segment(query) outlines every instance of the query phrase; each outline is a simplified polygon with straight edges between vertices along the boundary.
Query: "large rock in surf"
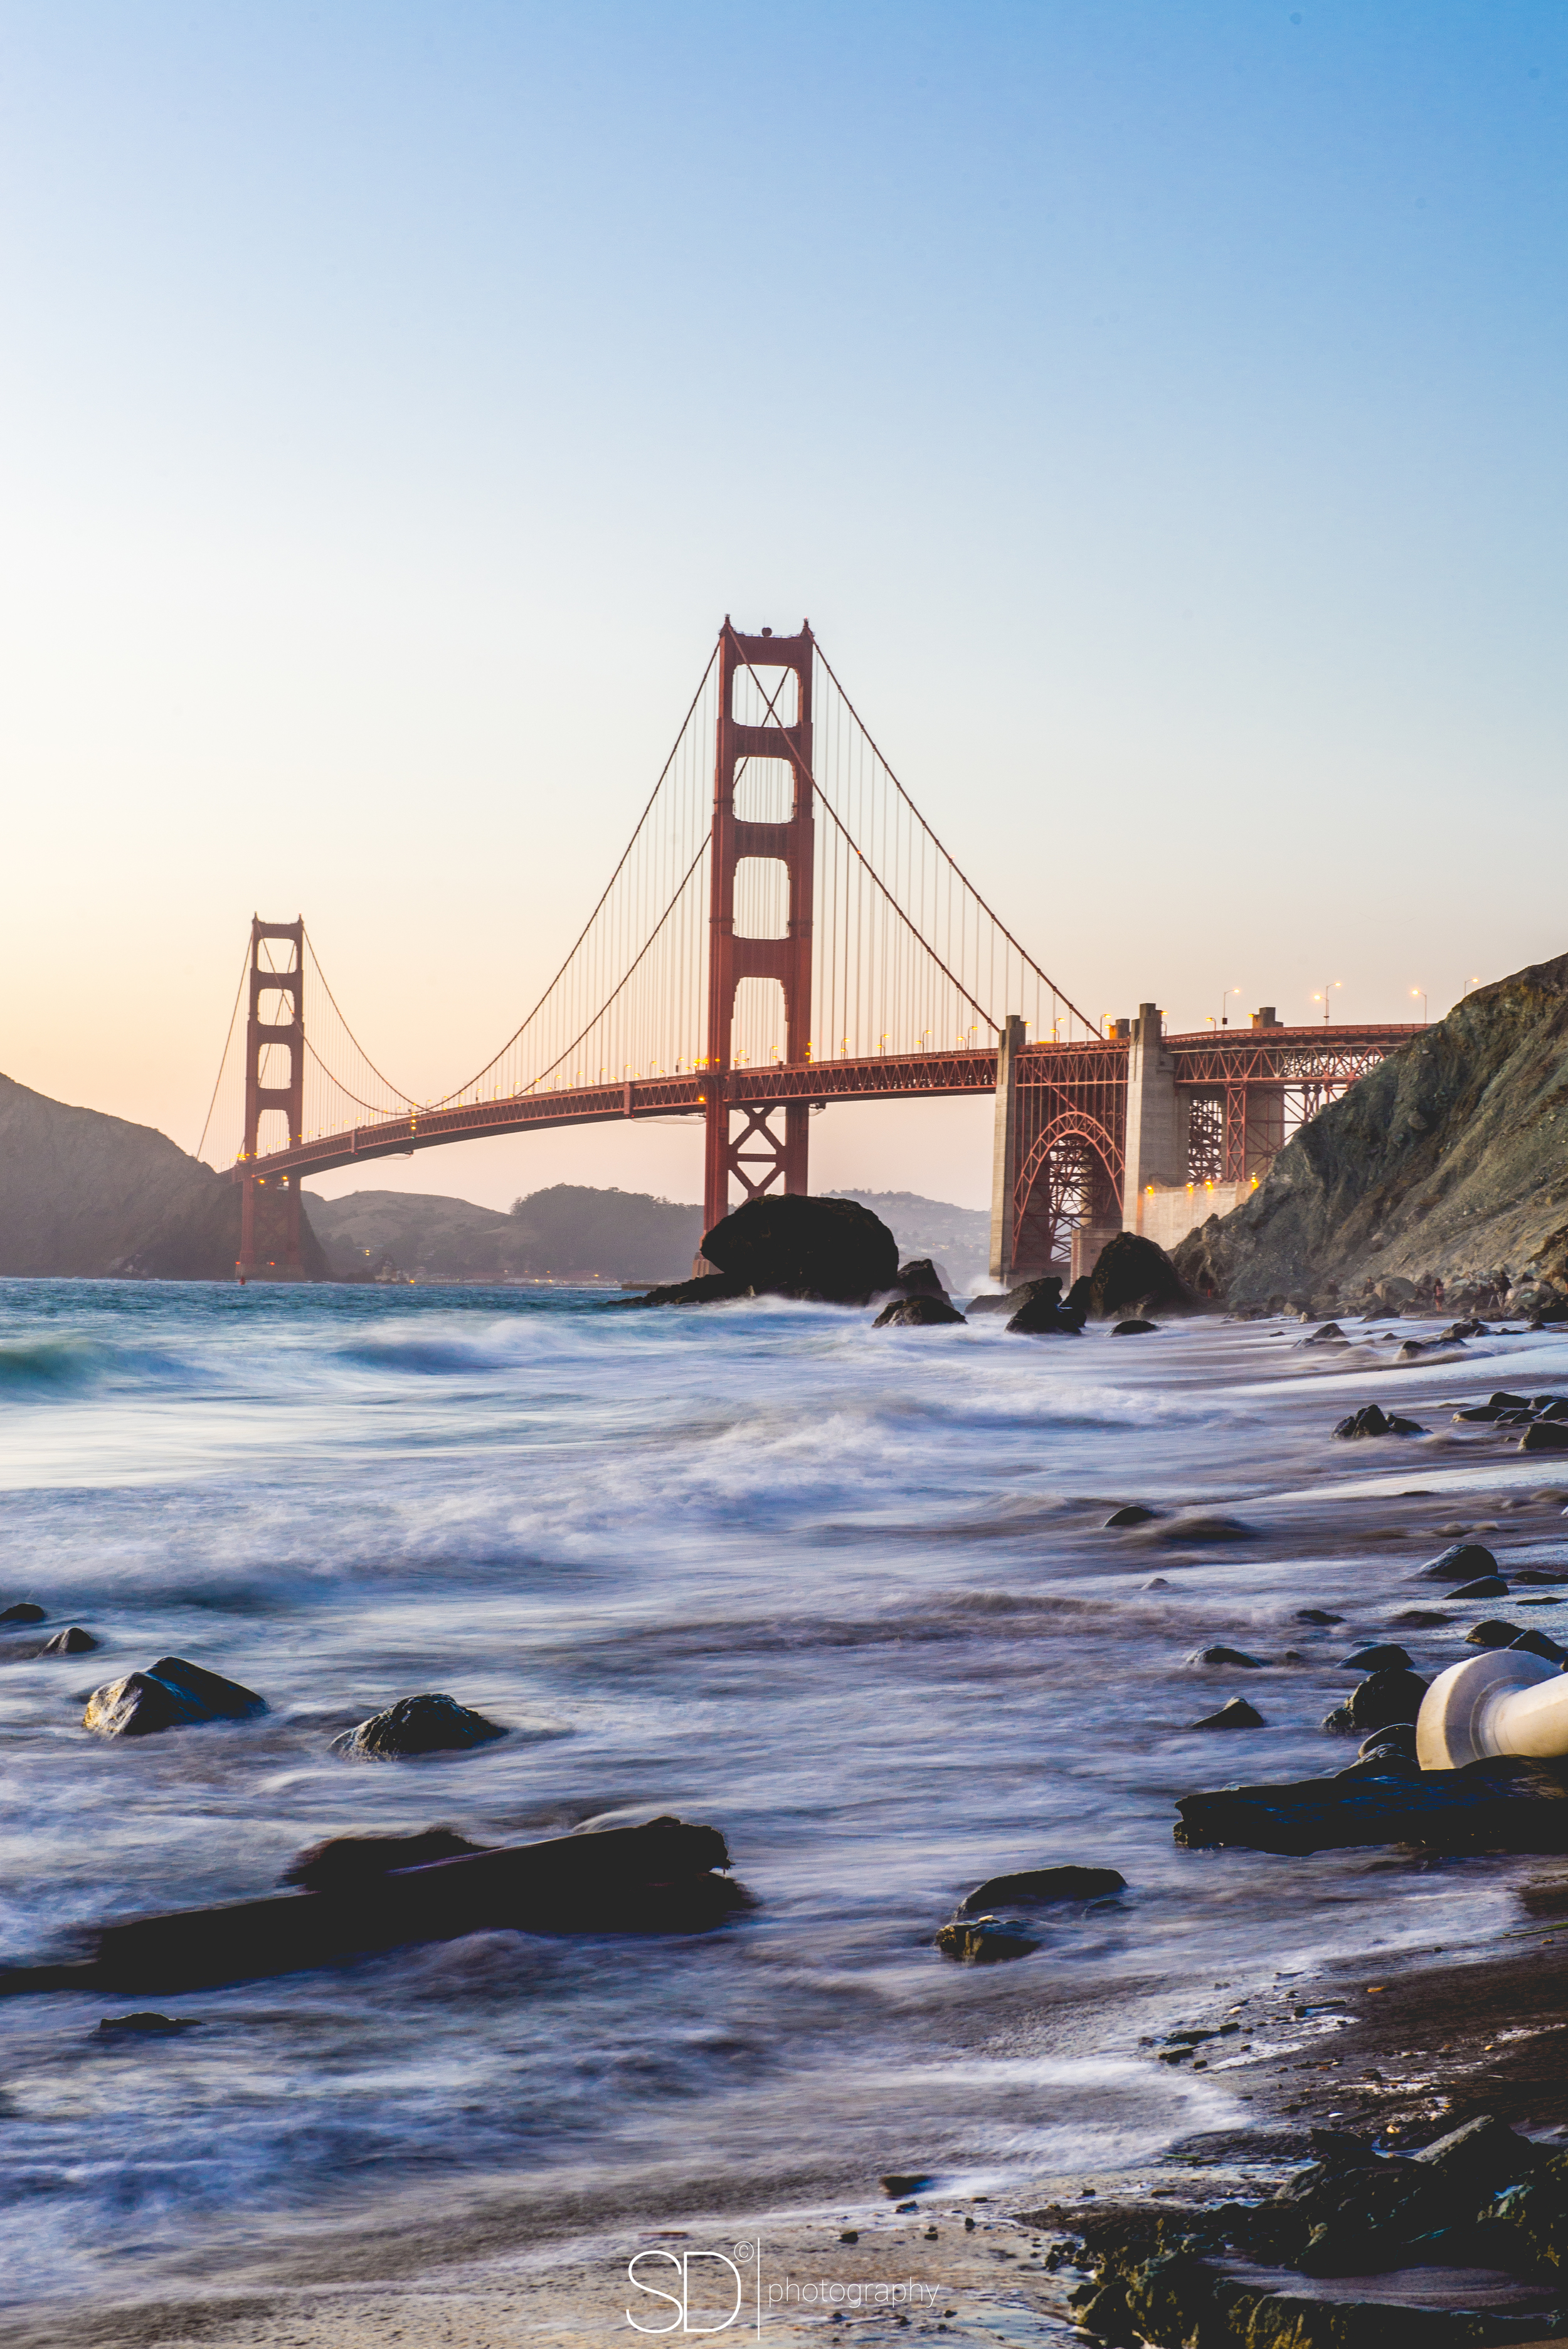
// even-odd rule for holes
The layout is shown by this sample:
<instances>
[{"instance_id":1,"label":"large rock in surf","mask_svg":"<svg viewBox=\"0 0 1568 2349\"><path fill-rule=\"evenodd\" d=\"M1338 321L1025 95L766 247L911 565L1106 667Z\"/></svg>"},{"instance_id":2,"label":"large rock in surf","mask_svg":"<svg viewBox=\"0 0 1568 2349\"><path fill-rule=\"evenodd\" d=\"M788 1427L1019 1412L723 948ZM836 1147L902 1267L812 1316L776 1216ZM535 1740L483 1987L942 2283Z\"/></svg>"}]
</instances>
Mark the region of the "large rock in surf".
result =
<instances>
[{"instance_id":1,"label":"large rock in surf","mask_svg":"<svg viewBox=\"0 0 1568 2349\"><path fill-rule=\"evenodd\" d=\"M1089 1312L1095 1319L1115 1319L1136 1307L1147 1311L1186 1313L1202 1309L1202 1300L1182 1282L1170 1257L1153 1242L1135 1233L1124 1231L1111 1239L1099 1254L1089 1278Z\"/></svg>"},{"instance_id":2,"label":"large rock in surf","mask_svg":"<svg viewBox=\"0 0 1568 2349\"><path fill-rule=\"evenodd\" d=\"M800 1195L769 1195L748 1201L717 1225L703 1238L702 1254L717 1270L760 1295L776 1295L837 1304L859 1304L896 1286L899 1274L898 1247L892 1232L870 1210L853 1200Z\"/></svg>"},{"instance_id":3,"label":"large rock in surf","mask_svg":"<svg viewBox=\"0 0 1568 2349\"><path fill-rule=\"evenodd\" d=\"M268 1712L265 1701L252 1690L175 1656L159 1659L148 1672L134 1672L92 1692L84 1716L84 1727L100 1735L132 1737L221 1721L245 1721Z\"/></svg>"},{"instance_id":4,"label":"large rock in surf","mask_svg":"<svg viewBox=\"0 0 1568 2349\"><path fill-rule=\"evenodd\" d=\"M332 1750L349 1758L375 1760L418 1757L438 1753L465 1752L504 1737L508 1730L442 1692L424 1692L400 1700L332 1741Z\"/></svg>"},{"instance_id":5,"label":"large rock in surf","mask_svg":"<svg viewBox=\"0 0 1568 2349\"><path fill-rule=\"evenodd\" d=\"M1280 1154L1258 1189L1223 1219L1212 1217L1180 1245L1173 1260L1182 1278L1240 1306L1266 1303L1271 1297L1370 1294L1415 1296L1418 1285L1442 1279L1450 1309L1485 1295L1500 1300L1520 1281L1527 1297L1568 1293L1568 1226L1563 1190L1562 1080L1568 1042L1568 954L1477 990L1384 1061L1302 1128Z\"/></svg>"},{"instance_id":6,"label":"large rock in surf","mask_svg":"<svg viewBox=\"0 0 1568 2349\"><path fill-rule=\"evenodd\" d=\"M1061 1304L1061 1279L1056 1276L1046 1276L1032 1281L1009 1295L1009 1304L1015 1296L1022 1299L1006 1324L1008 1334L1053 1335L1081 1335L1085 1314L1083 1310Z\"/></svg>"}]
</instances>

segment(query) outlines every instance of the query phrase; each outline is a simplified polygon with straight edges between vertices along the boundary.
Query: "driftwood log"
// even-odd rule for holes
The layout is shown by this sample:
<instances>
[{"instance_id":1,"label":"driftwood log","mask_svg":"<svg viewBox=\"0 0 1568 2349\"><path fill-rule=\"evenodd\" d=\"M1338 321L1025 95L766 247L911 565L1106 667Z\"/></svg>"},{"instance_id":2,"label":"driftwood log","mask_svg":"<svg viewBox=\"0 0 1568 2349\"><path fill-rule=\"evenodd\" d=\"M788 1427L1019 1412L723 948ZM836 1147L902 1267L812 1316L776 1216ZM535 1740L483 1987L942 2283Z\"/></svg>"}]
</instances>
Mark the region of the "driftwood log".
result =
<instances>
[{"instance_id":1,"label":"driftwood log","mask_svg":"<svg viewBox=\"0 0 1568 2349\"><path fill-rule=\"evenodd\" d=\"M0 1995L69 1989L167 1993L306 1970L367 1953L504 1927L546 1934L593 1932L686 1932L708 1930L748 1903L745 1893L718 1872L729 1865L724 1837L715 1828L663 1817L635 1827L578 1834L448 1858L369 1876L356 1869L333 1889L289 1891L242 1902L154 1915L98 1928L88 1954L72 1962L0 1970Z\"/></svg>"},{"instance_id":2,"label":"driftwood log","mask_svg":"<svg viewBox=\"0 0 1568 2349\"><path fill-rule=\"evenodd\" d=\"M1321 1849L1414 1843L1450 1852L1505 1851L1557 1853L1568 1850L1568 1762L1497 1755L1456 1769L1382 1775L1358 1773L1293 1783L1236 1786L1179 1799L1175 1841L1188 1847L1241 1847L1298 1857Z\"/></svg>"}]
</instances>

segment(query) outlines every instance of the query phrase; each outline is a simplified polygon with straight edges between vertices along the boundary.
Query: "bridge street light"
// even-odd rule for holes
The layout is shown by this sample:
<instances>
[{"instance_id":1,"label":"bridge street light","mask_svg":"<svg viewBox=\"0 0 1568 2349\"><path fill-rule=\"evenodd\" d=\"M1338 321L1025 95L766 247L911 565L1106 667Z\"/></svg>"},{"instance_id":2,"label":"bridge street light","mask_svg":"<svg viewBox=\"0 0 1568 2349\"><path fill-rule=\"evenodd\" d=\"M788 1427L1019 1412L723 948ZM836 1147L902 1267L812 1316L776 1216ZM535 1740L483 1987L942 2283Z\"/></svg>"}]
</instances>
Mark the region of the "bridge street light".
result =
<instances>
[{"instance_id":1,"label":"bridge street light","mask_svg":"<svg viewBox=\"0 0 1568 2349\"><path fill-rule=\"evenodd\" d=\"M1429 1024L1428 1013L1428 999L1426 991L1413 985L1409 991L1412 998L1418 997L1422 1004L1422 1026Z\"/></svg>"},{"instance_id":2,"label":"bridge street light","mask_svg":"<svg viewBox=\"0 0 1568 2349\"><path fill-rule=\"evenodd\" d=\"M1324 1005L1324 1021L1326 1025L1330 1017L1329 1003L1332 989L1342 988L1343 982L1336 981L1331 983L1326 983L1320 996L1315 992L1311 999L1315 1002L1321 1000Z\"/></svg>"}]
</instances>

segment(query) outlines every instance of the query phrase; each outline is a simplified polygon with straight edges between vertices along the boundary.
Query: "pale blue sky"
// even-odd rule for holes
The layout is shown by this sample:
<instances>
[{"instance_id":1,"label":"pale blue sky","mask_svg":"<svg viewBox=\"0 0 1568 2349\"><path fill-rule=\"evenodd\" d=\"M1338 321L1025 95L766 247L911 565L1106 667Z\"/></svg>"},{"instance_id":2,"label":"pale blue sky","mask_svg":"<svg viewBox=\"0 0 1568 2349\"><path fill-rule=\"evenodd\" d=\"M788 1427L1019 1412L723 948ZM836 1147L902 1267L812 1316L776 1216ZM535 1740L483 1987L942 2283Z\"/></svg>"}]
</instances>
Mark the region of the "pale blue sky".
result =
<instances>
[{"instance_id":1,"label":"pale blue sky","mask_svg":"<svg viewBox=\"0 0 1568 2349\"><path fill-rule=\"evenodd\" d=\"M413 1092L438 1091L500 1043L582 919L651 783L723 614L787 628L808 614L885 750L974 877L1080 1001L1127 1010L1149 994L1197 1027L1230 982L1295 1018L1336 977L1347 1017L1384 1018L1568 947L1563 909L1565 15L1542 4L881 6L89 5L0 5L0 478L9 865L0 1067L30 1084L197 1138L251 911L304 916L364 1042ZM476 1146L417 1159L397 1179L496 1201L560 1175L697 1192L697 1136L661 1129ZM985 1195L979 1107L831 1112L814 1129L817 1178Z\"/></svg>"}]
</instances>

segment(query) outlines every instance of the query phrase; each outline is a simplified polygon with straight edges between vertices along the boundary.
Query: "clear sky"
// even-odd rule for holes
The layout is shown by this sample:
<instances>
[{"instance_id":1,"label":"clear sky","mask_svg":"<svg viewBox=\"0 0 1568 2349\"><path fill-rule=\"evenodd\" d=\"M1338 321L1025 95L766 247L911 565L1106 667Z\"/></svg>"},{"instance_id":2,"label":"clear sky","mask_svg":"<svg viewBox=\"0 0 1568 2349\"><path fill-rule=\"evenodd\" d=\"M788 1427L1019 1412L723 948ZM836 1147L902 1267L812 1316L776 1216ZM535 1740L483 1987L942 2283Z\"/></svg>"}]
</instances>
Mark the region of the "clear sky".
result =
<instances>
[{"instance_id":1,"label":"clear sky","mask_svg":"<svg viewBox=\"0 0 1568 2349\"><path fill-rule=\"evenodd\" d=\"M343 1007L380 1065L414 1093L442 1091L504 1040L584 917L657 772L721 619L816 630L895 767L980 886L1081 1003L1200 1027L1230 985L1298 1019L1329 979L1346 1018L1396 1018L1568 947L1563 883L1566 13L1558 1L1033 0L1033 5L528 5L528 0L7 1L0 6L0 572L6 886L0 936L0 1069L44 1092L149 1122L195 1145L253 913L305 916ZM570 1133L431 1153L376 1177L492 1202L562 1177L700 1195L696 1127ZM987 1196L987 1116L974 1105L830 1111L814 1125L815 1181Z\"/></svg>"}]
</instances>

